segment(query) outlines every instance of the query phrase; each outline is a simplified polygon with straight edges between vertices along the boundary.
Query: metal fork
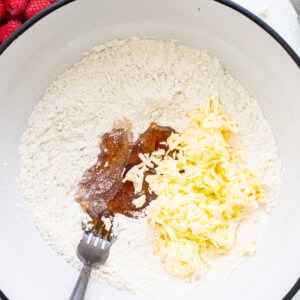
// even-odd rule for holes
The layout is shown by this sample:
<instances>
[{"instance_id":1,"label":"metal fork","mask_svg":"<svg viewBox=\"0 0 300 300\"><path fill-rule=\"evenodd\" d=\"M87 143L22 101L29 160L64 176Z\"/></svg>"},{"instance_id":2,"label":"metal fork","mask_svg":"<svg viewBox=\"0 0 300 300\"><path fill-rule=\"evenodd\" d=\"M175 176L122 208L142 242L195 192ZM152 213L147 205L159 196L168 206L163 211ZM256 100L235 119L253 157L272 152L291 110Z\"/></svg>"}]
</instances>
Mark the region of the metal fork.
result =
<instances>
[{"instance_id":1,"label":"metal fork","mask_svg":"<svg viewBox=\"0 0 300 300\"><path fill-rule=\"evenodd\" d=\"M103 264L107 260L112 242L109 236L110 232L105 232L107 233L103 234L104 230L102 226L99 231L100 235L96 235L92 233L83 232L83 237L78 246L77 251L77 255L84 264L78 279L71 295L70 300L82 300L84 299L90 276L93 267L97 264Z\"/></svg>"},{"instance_id":2,"label":"metal fork","mask_svg":"<svg viewBox=\"0 0 300 300\"><path fill-rule=\"evenodd\" d=\"M295 9L297 13L298 17L297 20L298 18L299 25L300 23L300 0L290 0L291 3Z\"/></svg>"}]
</instances>

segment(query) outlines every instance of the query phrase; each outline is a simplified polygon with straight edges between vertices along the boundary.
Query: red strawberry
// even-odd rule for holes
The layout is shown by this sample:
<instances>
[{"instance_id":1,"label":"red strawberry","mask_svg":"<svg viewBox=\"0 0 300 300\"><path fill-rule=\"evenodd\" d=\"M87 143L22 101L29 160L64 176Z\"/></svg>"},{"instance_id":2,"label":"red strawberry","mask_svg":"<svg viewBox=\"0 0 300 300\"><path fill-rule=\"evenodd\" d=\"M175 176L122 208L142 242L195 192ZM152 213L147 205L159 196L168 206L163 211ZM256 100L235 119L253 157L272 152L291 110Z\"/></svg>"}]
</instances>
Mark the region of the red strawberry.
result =
<instances>
[{"instance_id":1,"label":"red strawberry","mask_svg":"<svg viewBox=\"0 0 300 300\"><path fill-rule=\"evenodd\" d=\"M38 13L42 10L46 8L52 4L49 0L31 0L28 5L25 11L25 15L26 19L29 19Z\"/></svg>"},{"instance_id":2,"label":"red strawberry","mask_svg":"<svg viewBox=\"0 0 300 300\"><path fill-rule=\"evenodd\" d=\"M0 1L0 22L5 18L6 14L6 8L3 1L1 0Z\"/></svg>"},{"instance_id":3,"label":"red strawberry","mask_svg":"<svg viewBox=\"0 0 300 300\"><path fill-rule=\"evenodd\" d=\"M22 24L19 20L10 20L5 24L0 27L0 42L4 42L13 32L19 28Z\"/></svg>"},{"instance_id":4,"label":"red strawberry","mask_svg":"<svg viewBox=\"0 0 300 300\"><path fill-rule=\"evenodd\" d=\"M24 12L28 2L28 0L4 0L5 5L8 13L13 16L18 16L22 14Z\"/></svg>"}]
</instances>

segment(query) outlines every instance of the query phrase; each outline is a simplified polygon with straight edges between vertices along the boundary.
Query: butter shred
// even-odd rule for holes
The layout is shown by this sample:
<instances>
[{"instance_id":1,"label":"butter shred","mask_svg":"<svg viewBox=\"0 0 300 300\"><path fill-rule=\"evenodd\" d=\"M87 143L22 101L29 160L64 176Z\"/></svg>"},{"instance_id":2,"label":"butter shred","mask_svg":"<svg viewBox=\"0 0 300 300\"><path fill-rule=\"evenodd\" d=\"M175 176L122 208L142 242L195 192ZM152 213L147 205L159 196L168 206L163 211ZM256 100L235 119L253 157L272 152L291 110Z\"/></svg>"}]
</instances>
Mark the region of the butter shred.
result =
<instances>
[{"instance_id":1,"label":"butter shred","mask_svg":"<svg viewBox=\"0 0 300 300\"><path fill-rule=\"evenodd\" d=\"M211 99L207 107L192 112L190 116L190 125L181 133L175 133L170 136L167 142L171 155L167 155L162 158L155 169L156 174L147 176L146 179L151 189L158 197L148 206L147 213L150 226L155 230L157 237L154 243L154 253L161 256L168 273L181 278L198 278L202 275L211 256L221 255L225 253L234 245L238 226L248 212L259 204L259 200L263 187L258 177L247 165L239 153L230 143L230 136L240 133L237 124L230 119L222 108L219 99Z\"/></svg>"}]
</instances>

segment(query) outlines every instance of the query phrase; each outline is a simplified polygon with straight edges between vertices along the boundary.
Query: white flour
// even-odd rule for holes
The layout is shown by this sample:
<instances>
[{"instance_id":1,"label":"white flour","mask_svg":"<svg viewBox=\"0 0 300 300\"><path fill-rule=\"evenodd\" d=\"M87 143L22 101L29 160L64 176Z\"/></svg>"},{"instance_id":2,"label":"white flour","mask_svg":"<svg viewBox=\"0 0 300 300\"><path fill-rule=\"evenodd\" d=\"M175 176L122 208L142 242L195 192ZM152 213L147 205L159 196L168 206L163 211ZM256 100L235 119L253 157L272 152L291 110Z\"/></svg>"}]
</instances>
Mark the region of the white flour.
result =
<instances>
[{"instance_id":1,"label":"white flour","mask_svg":"<svg viewBox=\"0 0 300 300\"><path fill-rule=\"evenodd\" d=\"M82 266L76 256L76 248L82 233L80 229L83 214L78 204L74 200L74 195L83 172L95 163L99 150L100 137L105 132L110 131L115 117L125 116L132 121L137 130L142 131L153 121L179 129L183 128L186 118L186 111L203 105L209 96L218 95L229 115L238 123L242 133L234 141L235 145L243 150L244 156L250 165L257 168L263 181L268 187L267 202L275 200L281 186L280 164L271 130L258 105L234 78L226 72L217 59L213 58L204 52L185 47L176 42L166 42L151 40L136 39L131 41L118 41L96 48L93 53L65 72L52 84L34 110L23 137L20 149L21 159L20 184L35 224L48 242L71 263L77 267ZM129 219L120 215L115 218L115 226L119 234L106 264L92 273L96 280L137 293L156 295L180 295L193 287L203 288L209 283L221 279L243 260L238 253L242 244L260 239L267 219L266 209L260 208L253 212L240 228L236 245L229 254L214 260L205 278L197 282L191 283L172 277L165 272L159 258L152 254L153 233L144 219Z\"/></svg>"}]
</instances>

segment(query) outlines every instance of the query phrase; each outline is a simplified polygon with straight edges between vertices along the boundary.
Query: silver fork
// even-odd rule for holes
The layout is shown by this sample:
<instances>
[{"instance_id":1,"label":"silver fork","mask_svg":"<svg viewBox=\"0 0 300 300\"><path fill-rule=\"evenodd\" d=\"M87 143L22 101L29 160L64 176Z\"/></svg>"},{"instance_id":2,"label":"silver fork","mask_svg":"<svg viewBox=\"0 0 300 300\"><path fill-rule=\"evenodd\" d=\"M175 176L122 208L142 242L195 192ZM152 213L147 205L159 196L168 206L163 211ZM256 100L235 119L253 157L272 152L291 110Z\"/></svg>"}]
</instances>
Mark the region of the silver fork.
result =
<instances>
[{"instance_id":1,"label":"silver fork","mask_svg":"<svg viewBox=\"0 0 300 300\"><path fill-rule=\"evenodd\" d=\"M106 232L105 235L101 233L104 231L102 226L99 231L100 236L89 233L84 232L83 237L78 246L77 251L77 255L84 264L78 279L71 295L70 300L80 300L84 299L90 276L93 267L97 264L103 264L107 260L112 242L109 238L110 232Z\"/></svg>"},{"instance_id":2,"label":"silver fork","mask_svg":"<svg viewBox=\"0 0 300 300\"><path fill-rule=\"evenodd\" d=\"M290 0L290 1L295 9L297 13L298 17L297 20L298 18L299 25L300 23L300 0Z\"/></svg>"}]
</instances>

